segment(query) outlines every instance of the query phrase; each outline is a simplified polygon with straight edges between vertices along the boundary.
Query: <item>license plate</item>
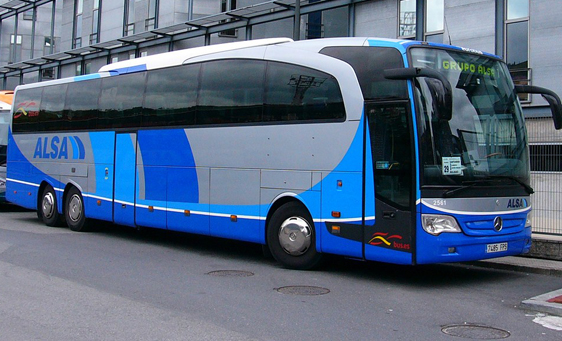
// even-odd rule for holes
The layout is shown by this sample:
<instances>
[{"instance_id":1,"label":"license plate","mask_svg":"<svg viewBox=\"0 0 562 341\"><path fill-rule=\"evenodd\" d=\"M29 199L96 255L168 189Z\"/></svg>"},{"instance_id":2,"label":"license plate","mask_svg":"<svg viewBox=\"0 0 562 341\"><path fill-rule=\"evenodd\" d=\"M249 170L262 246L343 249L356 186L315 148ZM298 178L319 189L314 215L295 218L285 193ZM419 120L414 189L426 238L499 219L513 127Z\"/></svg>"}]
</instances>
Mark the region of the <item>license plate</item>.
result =
<instances>
[{"instance_id":1,"label":"license plate","mask_svg":"<svg viewBox=\"0 0 562 341\"><path fill-rule=\"evenodd\" d=\"M487 244L486 247L486 253L491 253L507 251L508 247L508 243L506 241L505 243Z\"/></svg>"}]
</instances>

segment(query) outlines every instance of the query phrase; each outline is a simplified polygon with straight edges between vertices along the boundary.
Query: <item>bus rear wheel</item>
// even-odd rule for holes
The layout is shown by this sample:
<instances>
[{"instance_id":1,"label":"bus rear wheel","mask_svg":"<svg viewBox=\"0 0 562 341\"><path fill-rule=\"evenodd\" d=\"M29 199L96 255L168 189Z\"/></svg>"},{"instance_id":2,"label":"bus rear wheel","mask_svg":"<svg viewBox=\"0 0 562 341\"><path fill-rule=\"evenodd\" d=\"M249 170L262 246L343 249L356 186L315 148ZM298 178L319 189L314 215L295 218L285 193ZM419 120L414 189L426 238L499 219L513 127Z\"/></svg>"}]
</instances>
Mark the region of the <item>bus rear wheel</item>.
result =
<instances>
[{"instance_id":1,"label":"bus rear wheel","mask_svg":"<svg viewBox=\"0 0 562 341\"><path fill-rule=\"evenodd\" d=\"M322 254L317 252L316 247L316 236L313 221L309 213L300 203L294 202L289 202L278 208L272 215L267 228L267 242L272 255L277 261L287 268L302 270L308 270L318 265L322 258Z\"/></svg>"},{"instance_id":2,"label":"bus rear wheel","mask_svg":"<svg viewBox=\"0 0 562 341\"><path fill-rule=\"evenodd\" d=\"M89 223L85 216L84 209L84 203L83 198L80 192L76 187L71 187L68 192L65 199L65 217L67 224L71 230L79 232L83 232L90 231Z\"/></svg>"},{"instance_id":3,"label":"bus rear wheel","mask_svg":"<svg viewBox=\"0 0 562 341\"><path fill-rule=\"evenodd\" d=\"M57 204L56 193L52 186L46 185L41 195L41 200L39 203L37 212L40 219L48 226L54 227L57 226L61 226L63 221L61 216L58 211Z\"/></svg>"}]
</instances>

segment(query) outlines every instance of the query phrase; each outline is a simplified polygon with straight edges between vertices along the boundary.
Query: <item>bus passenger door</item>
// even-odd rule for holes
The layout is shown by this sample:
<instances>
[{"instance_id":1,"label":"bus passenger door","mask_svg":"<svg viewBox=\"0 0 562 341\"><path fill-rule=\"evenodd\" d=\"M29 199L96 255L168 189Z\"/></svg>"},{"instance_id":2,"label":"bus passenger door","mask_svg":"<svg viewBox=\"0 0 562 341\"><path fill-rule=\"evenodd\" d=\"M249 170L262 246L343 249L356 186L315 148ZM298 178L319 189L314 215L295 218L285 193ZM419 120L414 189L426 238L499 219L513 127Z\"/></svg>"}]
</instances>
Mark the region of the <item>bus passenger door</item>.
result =
<instances>
[{"instance_id":1,"label":"bus passenger door","mask_svg":"<svg viewBox=\"0 0 562 341\"><path fill-rule=\"evenodd\" d=\"M409 101L399 101L401 102L367 103L365 109L368 125L366 148L366 205L373 205L373 186L374 188L374 221L366 219L365 232L365 258L369 260L378 260L401 264L412 264L415 226L413 219L415 213L413 195L413 186L416 182L412 149L413 143L413 135L409 115ZM373 212L372 207L366 206L366 212Z\"/></svg>"},{"instance_id":2,"label":"bus passenger door","mask_svg":"<svg viewBox=\"0 0 562 341\"><path fill-rule=\"evenodd\" d=\"M118 224L131 226L135 226L135 201L136 179L136 163L137 133L116 133L115 154L114 194L113 205L113 221Z\"/></svg>"}]
</instances>

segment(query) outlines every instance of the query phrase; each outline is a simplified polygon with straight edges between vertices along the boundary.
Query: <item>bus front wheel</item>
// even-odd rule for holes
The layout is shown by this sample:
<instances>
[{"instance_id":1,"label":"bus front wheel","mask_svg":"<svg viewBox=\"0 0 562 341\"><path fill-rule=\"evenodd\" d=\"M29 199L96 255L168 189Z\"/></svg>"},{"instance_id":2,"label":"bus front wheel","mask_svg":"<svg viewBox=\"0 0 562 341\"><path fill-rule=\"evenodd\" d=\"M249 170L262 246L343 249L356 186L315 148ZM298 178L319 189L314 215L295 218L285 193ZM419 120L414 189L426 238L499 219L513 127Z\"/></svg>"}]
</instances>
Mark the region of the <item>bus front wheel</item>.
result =
<instances>
[{"instance_id":1,"label":"bus front wheel","mask_svg":"<svg viewBox=\"0 0 562 341\"><path fill-rule=\"evenodd\" d=\"M60 226L62 223L62 218L58 211L57 204L56 193L52 186L46 185L41 195L41 200L39 203L38 211L38 215L46 225L51 227Z\"/></svg>"},{"instance_id":2,"label":"bus front wheel","mask_svg":"<svg viewBox=\"0 0 562 341\"><path fill-rule=\"evenodd\" d=\"M311 269L320 263L323 254L317 252L316 247L316 236L313 221L309 213L300 203L294 202L289 202L278 208L272 215L267 228L267 240L270 251L274 258L285 267L293 269L304 270Z\"/></svg>"},{"instance_id":3,"label":"bus front wheel","mask_svg":"<svg viewBox=\"0 0 562 341\"><path fill-rule=\"evenodd\" d=\"M84 213L84 203L83 198L80 192L76 187L71 187L66 195L65 206L65 217L67 224L72 231L82 232L89 231L89 225Z\"/></svg>"}]
</instances>

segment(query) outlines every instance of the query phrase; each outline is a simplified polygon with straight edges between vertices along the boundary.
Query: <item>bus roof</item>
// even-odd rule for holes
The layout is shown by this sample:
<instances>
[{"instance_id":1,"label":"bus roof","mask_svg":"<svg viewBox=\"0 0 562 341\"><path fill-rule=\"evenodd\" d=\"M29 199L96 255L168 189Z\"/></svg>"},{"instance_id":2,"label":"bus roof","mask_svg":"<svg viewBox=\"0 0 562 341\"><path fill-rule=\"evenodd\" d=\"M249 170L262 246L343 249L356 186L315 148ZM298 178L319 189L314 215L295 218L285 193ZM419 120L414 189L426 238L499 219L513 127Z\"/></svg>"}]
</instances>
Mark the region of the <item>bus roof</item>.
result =
<instances>
[{"instance_id":1,"label":"bus roof","mask_svg":"<svg viewBox=\"0 0 562 341\"><path fill-rule=\"evenodd\" d=\"M198 47L181 50L123 61L106 65L100 68L98 72L109 72L112 74L117 74L148 70L183 64L188 59L201 56L240 49L277 44L290 42L294 41L289 38L271 38L221 44Z\"/></svg>"}]
</instances>

